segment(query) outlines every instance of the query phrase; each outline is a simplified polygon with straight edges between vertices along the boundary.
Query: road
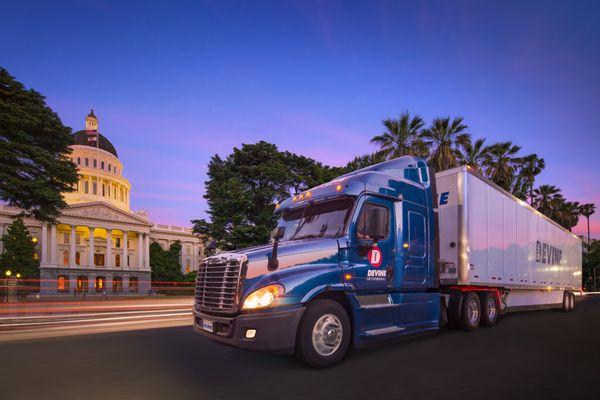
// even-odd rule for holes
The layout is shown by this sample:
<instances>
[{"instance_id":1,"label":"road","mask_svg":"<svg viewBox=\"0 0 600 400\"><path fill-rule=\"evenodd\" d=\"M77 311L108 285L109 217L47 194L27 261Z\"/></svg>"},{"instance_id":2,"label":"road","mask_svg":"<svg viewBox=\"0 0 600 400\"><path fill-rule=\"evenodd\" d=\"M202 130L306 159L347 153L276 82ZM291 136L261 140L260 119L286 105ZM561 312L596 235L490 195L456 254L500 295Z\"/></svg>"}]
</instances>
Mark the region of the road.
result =
<instances>
[{"instance_id":1,"label":"road","mask_svg":"<svg viewBox=\"0 0 600 400\"><path fill-rule=\"evenodd\" d=\"M193 297L178 297L172 298L154 297L152 298L102 299L75 300L67 299L61 301L0 303L0 342L28 339L58 337L75 335L180 326L189 326L192 321L192 313Z\"/></svg>"},{"instance_id":2,"label":"road","mask_svg":"<svg viewBox=\"0 0 600 400\"><path fill-rule=\"evenodd\" d=\"M460 399L596 399L600 397L600 296L578 299L574 313L540 311L508 315L495 328L483 328L471 333L454 331L352 352L341 365L325 370L310 370L297 363L292 357L274 356L223 347L192 333L189 326L0 343L0 397L8 399L64 399L68 398L95 399L326 399Z\"/></svg>"}]
</instances>

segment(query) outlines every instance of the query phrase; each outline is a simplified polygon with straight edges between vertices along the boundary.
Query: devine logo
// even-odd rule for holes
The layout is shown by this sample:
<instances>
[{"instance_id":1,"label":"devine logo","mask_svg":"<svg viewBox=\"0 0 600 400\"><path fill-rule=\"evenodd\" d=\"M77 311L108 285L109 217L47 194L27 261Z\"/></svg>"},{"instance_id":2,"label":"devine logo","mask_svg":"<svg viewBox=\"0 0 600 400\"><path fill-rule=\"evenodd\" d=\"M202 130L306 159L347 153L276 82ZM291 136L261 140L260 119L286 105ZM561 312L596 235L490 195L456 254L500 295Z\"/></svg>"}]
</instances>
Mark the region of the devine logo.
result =
<instances>
[{"instance_id":1,"label":"devine logo","mask_svg":"<svg viewBox=\"0 0 600 400\"><path fill-rule=\"evenodd\" d=\"M371 248L368 254L369 263L374 267L377 268L381 266L382 260L382 253L379 247L375 246Z\"/></svg>"},{"instance_id":2,"label":"devine logo","mask_svg":"<svg viewBox=\"0 0 600 400\"><path fill-rule=\"evenodd\" d=\"M558 248L542 242L536 240L536 262L552 265L560 265L562 257L562 250Z\"/></svg>"}]
</instances>

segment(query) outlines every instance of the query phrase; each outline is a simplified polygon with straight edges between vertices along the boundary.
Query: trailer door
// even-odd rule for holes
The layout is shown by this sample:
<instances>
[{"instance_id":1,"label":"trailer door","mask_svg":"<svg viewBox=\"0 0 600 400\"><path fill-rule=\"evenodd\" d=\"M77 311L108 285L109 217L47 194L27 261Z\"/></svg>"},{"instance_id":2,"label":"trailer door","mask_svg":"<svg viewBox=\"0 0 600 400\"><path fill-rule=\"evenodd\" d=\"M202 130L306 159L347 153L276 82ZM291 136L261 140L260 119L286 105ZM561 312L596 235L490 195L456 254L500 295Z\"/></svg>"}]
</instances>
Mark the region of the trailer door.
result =
<instances>
[{"instance_id":1,"label":"trailer door","mask_svg":"<svg viewBox=\"0 0 600 400\"><path fill-rule=\"evenodd\" d=\"M426 208L411 202L405 201L402 205L402 235L398 235L398 242L397 247L399 250L397 260L397 271L402 271L402 283L398 282L402 287L421 288L426 284L428 265L428 259L427 254L428 244Z\"/></svg>"}]
</instances>

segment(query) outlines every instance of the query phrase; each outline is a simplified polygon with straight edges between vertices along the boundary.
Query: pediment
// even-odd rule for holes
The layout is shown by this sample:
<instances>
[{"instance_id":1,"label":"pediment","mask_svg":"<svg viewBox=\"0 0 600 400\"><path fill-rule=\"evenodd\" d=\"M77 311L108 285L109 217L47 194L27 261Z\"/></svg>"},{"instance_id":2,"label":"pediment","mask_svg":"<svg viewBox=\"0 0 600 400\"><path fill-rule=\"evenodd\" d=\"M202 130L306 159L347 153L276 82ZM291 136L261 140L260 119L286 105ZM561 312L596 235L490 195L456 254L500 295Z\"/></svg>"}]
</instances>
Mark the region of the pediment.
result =
<instances>
[{"instance_id":1,"label":"pediment","mask_svg":"<svg viewBox=\"0 0 600 400\"><path fill-rule=\"evenodd\" d=\"M75 204L61 211L62 216L97 220L101 221L152 226L151 222L131 213L121 210L118 208L102 202L95 202L91 203Z\"/></svg>"}]
</instances>

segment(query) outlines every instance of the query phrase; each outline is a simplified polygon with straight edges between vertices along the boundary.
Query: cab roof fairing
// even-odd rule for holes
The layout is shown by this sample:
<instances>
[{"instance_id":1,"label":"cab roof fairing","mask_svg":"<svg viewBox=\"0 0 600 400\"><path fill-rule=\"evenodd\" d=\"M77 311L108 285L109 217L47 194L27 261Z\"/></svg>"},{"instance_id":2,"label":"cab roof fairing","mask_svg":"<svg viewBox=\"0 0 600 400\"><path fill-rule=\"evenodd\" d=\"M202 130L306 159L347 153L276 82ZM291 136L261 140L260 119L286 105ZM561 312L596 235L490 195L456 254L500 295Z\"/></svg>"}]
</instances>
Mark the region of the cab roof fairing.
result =
<instances>
[{"instance_id":1,"label":"cab roof fairing","mask_svg":"<svg viewBox=\"0 0 600 400\"><path fill-rule=\"evenodd\" d=\"M282 201L276 209L277 212L303 206L309 203L330 198L345 196L350 196L357 197L364 193L370 193L398 199L406 198L407 193L409 198L413 197L412 193L418 192L421 193L427 187L422 183L418 183L413 180L398 176L398 174L390 174L388 170L359 170L359 171L339 177L327 183L308 190L303 192L304 196L300 199L300 194ZM417 169L412 168L414 173ZM310 192L310 196L305 195ZM340 185L341 189L337 190ZM296 201L292 200L296 197Z\"/></svg>"}]
</instances>

